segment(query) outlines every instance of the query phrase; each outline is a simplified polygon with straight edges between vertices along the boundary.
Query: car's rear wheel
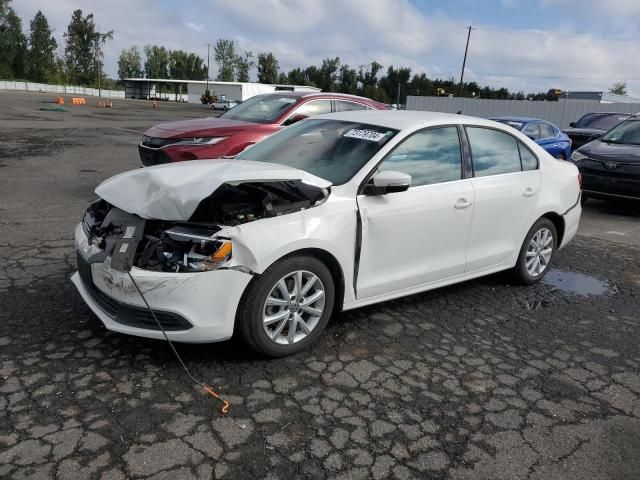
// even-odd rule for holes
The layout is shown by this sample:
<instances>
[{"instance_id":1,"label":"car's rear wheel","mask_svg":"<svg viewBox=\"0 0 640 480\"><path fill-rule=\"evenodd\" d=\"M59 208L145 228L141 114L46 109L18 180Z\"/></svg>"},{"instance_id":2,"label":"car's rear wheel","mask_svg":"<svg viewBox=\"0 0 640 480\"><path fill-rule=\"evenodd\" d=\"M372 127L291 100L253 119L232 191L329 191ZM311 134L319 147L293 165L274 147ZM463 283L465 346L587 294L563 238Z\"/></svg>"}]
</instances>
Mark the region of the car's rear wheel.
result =
<instances>
[{"instance_id":1,"label":"car's rear wheel","mask_svg":"<svg viewBox=\"0 0 640 480\"><path fill-rule=\"evenodd\" d=\"M531 228L526 236L520 251L517 263L513 271L516 280L525 284L534 284L541 280L548 271L557 247L557 232L554 224L548 219L543 217L536 222Z\"/></svg>"},{"instance_id":2,"label":"car's rear wheel","mask_svg":"<svg viewBox=\"0 0 640 480\"><path fill-rule=\"evenodd\" d=\"M272 357L280 357L299 352L315 342L322 333L332 313L335 294L334 283L328 268L319 260L310 256L296 256L282 259L268 269L252 283L244 297L238 312L237 325L239 335L251 348L260 353Z\"/></svg>"}]
</instances>

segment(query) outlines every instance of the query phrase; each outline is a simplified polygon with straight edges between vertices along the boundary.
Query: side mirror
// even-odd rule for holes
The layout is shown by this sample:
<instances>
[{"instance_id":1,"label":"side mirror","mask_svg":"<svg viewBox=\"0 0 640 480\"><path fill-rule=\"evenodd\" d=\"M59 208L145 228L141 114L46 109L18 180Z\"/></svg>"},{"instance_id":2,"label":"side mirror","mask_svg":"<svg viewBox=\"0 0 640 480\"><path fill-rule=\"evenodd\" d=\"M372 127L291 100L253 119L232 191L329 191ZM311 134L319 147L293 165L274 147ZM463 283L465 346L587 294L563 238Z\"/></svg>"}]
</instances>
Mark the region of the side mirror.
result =
<instances>
[{"instance_id":1,"label":"side mirror","mask_svg":"<svg viewBox=\"0 0 640 480\"><path fill-rule=\"evenodd\" d=\"M576 123L574 122L570 122L569 126L572 128L574 128L576 125Z\"/></svg>"},{"instance_id":2,"label":"side mirror","mask_svg":"<svg viewBox=\"0 0 640 480\"><path fill-rule=\"evenodd\" d=\"M410 175L402 172L388 170L386 171L377 172L367 184L365 185L363 193L366 195L381 195L389 193L393 193L406 191L410 187L412 179Z\"/></svg>"},{"instance_id":3,"label":"side mirror","mask_svg":"<svg viewBox=\"0 0 640 480\"><path fill-rule=\"evenodd\" d=\"M303 114L296 114L286 120L284 124L287 126L298 122L307 118L308 118L308 116Z\"/></svg>"}]
</instances>

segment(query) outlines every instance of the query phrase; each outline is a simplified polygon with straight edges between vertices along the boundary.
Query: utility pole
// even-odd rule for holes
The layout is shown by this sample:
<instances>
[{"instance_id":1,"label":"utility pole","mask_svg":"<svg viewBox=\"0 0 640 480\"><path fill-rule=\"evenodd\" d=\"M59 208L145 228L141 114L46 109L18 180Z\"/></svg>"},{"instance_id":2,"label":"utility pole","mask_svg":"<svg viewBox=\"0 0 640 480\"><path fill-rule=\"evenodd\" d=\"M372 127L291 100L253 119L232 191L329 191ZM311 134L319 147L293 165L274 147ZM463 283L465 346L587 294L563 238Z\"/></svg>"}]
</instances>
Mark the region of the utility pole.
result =
<instances>
[{"instance_id":1,"label":"utility pole","mask_svg":"<svg viewBox=\"0 0 640 480\"><path fill-rule=\"evenodd\" d=\"M459 95L461 97L462 97L463 89L463 81L464 73L466 62L469 43L472 27L470 24L467 28L468 32L466 44L463 61L460 80Z\"/></svg>"},{"instance_id":2,"label":"utility pole","mask_svg":"<svg viewBox=\"0 0 640 480\"><path fill-rule=\"evenodd\" d=\"M209 89L209 75L210 55L210 48L211 44L209 43L207 43L207 69L206 88L207 92Z\"/></svg>"}]
</instances>

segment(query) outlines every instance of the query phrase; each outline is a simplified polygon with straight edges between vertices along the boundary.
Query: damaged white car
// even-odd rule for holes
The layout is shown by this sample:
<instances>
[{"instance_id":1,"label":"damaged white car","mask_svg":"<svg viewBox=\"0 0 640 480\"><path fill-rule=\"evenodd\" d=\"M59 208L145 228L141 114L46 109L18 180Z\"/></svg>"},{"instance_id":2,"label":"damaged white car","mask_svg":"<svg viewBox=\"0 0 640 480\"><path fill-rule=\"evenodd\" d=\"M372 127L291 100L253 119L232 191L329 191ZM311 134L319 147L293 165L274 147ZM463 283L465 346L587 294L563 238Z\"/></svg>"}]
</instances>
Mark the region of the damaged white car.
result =
<instances>
[{"instance_id":1,"label":"damaged white car","mask_svg":"<svg viewBox=\"0 0 640 480\"><path fill-rule=\"evenodd\" d=\"M100 198L88 208L75 233L79 271L72 278L82 297L108 329L137 336L164 338L153 314L172 341L211 342L229 339L235 332L254 349L269 356L289 355L317 341L333 313L416 293L510 268L522 283L535 283L545 275L556 250L566 245L577 231L581 213L579 175L574 165L552 158L532 140L505 125L472 117L422 112L356 111L316 117L298 123L244 151L236 160L183 162L126 172L104 182L95 190Z\"/></svg>"}]
</instances>

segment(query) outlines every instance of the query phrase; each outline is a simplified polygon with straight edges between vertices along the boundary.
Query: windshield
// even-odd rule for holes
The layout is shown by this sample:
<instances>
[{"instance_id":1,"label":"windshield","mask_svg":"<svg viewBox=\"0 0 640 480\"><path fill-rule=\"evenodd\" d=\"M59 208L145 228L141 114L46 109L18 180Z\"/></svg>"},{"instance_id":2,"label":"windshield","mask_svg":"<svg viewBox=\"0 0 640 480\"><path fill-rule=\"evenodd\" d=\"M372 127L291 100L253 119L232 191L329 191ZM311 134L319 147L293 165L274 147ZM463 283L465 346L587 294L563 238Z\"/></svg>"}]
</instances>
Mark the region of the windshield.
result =
<instances>
[{"instance_id":1,"label":"windshield","mask_svg":"<svg viewBox=\"0 0 640 480\"><path fill-rule=\"evenodd\" d=\"M299 98L294 96L267 94L269 95L257 95L239 104L221 115L220 117L226 119L266 124L272 123L284 112L298 102Z\"/></svg>"},{"instance_id":2,"label":"windshield","mask_svg":"<svg viewBox=\"0 0 640 480\"><path fill-rule=\"evenodd\" d=\"M605 131L611 129L622 121L627 119L629 115L619 114L599 114L595 113L585 115L578 120L575 125L575 128L589 128L605 130Z\"/></svg>"},{"instance_id":3,"label":"windshield","mask_svg":"<svg viewBox=\"0 0 640 480\"><path fill-rule=\"evenodd\" d=\"M329 181L338 186L350 180L398 131L389 128L353 122L324 119L313 119L300 122L258 143L236 157L237 159L282 164L302 170Z\"/></svg>"},{"instance_id":4,"label":"windshield","mask_svg":"<svg viewBox=\"0 0 640 480\"><path fill-rule=\"evenodd\" d=\"M521 131L522 128L524 124L521 122L511 120L503 119L495 119L495 118L491 120L493 120L510 126L515 129L519 131Z\"/></svg>"},{"instance_id":5,"label":"windshield","mask_svg":"<svg viewBox=\"0 0 640 480\"><path fill-rule=\"evenodd\" d=\"M601 137L601 141L609 143L624 144L640 145L640 120L626 120L611 130Z\"/></svg>"}]
</instances>

